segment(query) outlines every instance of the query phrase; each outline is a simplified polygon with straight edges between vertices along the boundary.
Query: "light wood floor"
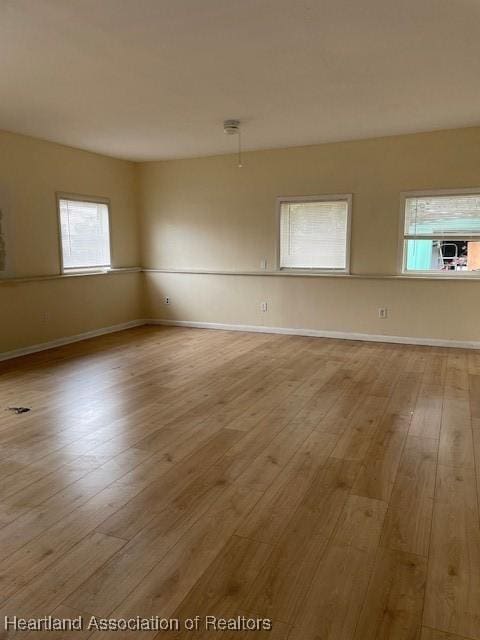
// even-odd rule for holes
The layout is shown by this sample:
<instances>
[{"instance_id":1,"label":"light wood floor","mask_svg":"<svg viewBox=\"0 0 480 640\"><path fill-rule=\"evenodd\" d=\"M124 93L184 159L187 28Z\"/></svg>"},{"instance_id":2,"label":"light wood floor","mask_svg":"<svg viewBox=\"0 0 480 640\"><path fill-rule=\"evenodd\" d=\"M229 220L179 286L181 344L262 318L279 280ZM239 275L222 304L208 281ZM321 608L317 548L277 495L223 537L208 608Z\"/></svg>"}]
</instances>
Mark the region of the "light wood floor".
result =
<instances>
[{"instance_id":1,"label":"light wood floor","mask_svg":"<svg viewBox=\"0 0 480 640\"><path fill-rule=\"evenodd\" d=\"M33 410L23 416L0 410L0 615L35 617L42 615L100 617L158 616L187 618L197 615L262 617L273 619L273 632L146 633L0 633L1 638L182 638L300 640L441 640L480 639L480 539L477 485L480 479L480 352L178 328L140 328L12 361L0 366L0 407L27 405Z\"/></svg>"}]
</instances>

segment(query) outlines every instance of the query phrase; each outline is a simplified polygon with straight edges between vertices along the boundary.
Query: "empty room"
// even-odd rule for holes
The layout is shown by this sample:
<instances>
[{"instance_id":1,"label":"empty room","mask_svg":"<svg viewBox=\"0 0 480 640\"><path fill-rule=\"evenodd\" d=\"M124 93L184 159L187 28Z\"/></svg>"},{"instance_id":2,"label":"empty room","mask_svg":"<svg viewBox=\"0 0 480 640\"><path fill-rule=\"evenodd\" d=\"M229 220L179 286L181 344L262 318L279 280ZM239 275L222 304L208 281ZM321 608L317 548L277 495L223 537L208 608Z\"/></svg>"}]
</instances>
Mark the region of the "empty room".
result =
<instances>
[{"instance_id":1,"label":"empty room","mask_svg":"<svg viewBox=\"0 0 480 640\"><path fill-rule=\"evenodd\" d=\"M480 640L480 37L480 3L464 0L120 0L0 0L0 639L225 640Z\"/></svg>"}]
</instances>

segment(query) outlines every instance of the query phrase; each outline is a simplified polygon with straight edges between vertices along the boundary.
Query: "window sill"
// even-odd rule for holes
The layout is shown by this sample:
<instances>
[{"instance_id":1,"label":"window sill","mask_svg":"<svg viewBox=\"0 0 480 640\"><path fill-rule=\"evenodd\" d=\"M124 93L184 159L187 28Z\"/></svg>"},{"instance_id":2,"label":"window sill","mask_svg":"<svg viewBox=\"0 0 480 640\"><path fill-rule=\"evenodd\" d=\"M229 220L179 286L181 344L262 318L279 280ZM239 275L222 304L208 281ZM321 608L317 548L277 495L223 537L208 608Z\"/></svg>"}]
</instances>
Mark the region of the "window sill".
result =
<instances>
[{"instance_id":1,"label":"window sill","mask_svg":"<svg viewBox=\"0 0 480 640\"><path fill-rule=\"evenodd\" d=\"M107 273L113 270L111 267L97 267L93 268L75 268L67 269L63 270L61 275L87 274L103 273Z\"/></svg>"},{"instance_id":2,"label":"window sill","mask_svg":"<svg viewBox=\"0 0 480 640\"><path fill-rule=\"evenodd\" d=\"M350 275L349 271L345 269L332 269L310 268L300 268L286 267L282 267L275 271L278 273L285 274L314 275Z\"/></svg>"},{"instance_id":3,"label":"window sill","mask_svg":"<svg viewBox=\"0 0 480 640\"><path fill-rule=\"evenodd\" d=\"M328 278L370 280L400 280L407 281L411 280L446 281L480 281L480 275L462 275L458 276L423 274L388 274L331 272L291 271L279 270L275 271L257 270L246 271L189 269L173 269L129 267L90 272L75 272L71 273L15 277L9 276L0 278L0 285L14 284L70 278L108 276L126 273L137 273L141 272L152 273L179 274L206 275L268 277L318 278Z\"/></svg>"},{"instance_id":4,"label":"window sill","mask_svg":"<svg viewBox=\"0 0 480 640\"><path fill-rule=\"evenodd\" d=\"M201 275L244 276L282 277L315 278L363 279L371 279L380 280L384 279L393 280L419 280L442 281L453 281L457 280L470 281L474 281L480 278L480 276L455 276L419 274L410 275L401 273L394 274L357 273L337 272L301 271L277 270L273 271L261 270L225 270L191 269L155 268L143 268L142 271L148 273L184 274Z\"/></svg>"},{"instance_id":5,"label":"window sill","mask_svg":"<svg viewBox=\"0 0 480 640\"><path fill-rule=\"evenodd\" d=\"M23 276L17 277L11 276L3 278L0 278L0 285L5 284L16 284L43 281L83 277L105 276L126 273L133 273L142 271L141 267L127 267L123 268L114 268L106 270L86 271L78 271L55 274L28 276Z\"/></svg>"},{"instance_id":6,"label":"window sill","mask_svg":"<svg viewBox=\"0 0 480 640\"><path fill-rule=\"evenodd\" d=\"M480 272L450 272L441 273L423 272L419 271L417 272L404 272L398 275L400 277L409 278L414 278L437 280L437 279L446 280L471 280L480 279Z\"/></svg>"}]
</instances>

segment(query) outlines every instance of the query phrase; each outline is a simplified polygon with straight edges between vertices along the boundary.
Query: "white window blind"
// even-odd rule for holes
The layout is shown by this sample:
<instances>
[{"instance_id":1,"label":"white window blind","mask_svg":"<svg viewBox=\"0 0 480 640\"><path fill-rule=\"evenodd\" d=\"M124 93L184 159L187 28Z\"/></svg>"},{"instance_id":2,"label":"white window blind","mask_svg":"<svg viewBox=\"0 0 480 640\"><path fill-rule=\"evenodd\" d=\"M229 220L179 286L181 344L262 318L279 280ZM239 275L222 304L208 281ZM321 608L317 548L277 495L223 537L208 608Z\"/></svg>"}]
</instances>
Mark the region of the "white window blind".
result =
<instances>
[{"instance_id":1,"label":"white window blind","mask_svg":"<svg viewBox=\"0 0 480 640\"><path fill-rule=\"evenodd\" d=\"M406 197L405 216L405 236L432 236L436 237L443 236L447 237L480 235L480 193L478 194L412 197Z\"/></svg>"},{"instance_id":2,"label":"white window blind","mask_svg":"<svg viewBox=\"0 0 480 640\"><path fill-rule=\"evenodd\" d=\"M347 260L349 201L345 200L291 201L282 201L280 205L280 268L311 268L333 270L347 270Z\"/></svg>"},{"instance_id":3,"label":"white window blind","mask_svg":"<svg viewBox=\"0 0 480 640\"><path fill-rule=\"evenodd\" d=\"M60 227L63 264L63 270L84 269L110 266L109 212L107 203L100 203L60 198L59 203Z\"/></svg>"}]
</instances>

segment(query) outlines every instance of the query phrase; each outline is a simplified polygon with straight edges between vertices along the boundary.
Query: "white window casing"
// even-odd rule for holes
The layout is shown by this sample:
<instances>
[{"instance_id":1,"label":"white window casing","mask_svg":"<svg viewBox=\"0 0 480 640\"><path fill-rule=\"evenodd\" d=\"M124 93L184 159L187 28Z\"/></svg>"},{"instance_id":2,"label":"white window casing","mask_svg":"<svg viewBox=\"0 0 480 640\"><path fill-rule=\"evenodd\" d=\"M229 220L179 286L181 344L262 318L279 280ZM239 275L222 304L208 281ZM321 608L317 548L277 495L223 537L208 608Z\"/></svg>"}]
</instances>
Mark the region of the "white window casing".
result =
<instances>
[{"instance_id":1,"label":"white window casing","mask_svg":"<svg viewBox=\"0 0 480 640\"><path fill-rule=\"evenodd\" d=\"M350 227L352 195L323 195L322 196L290 197L278 197L279 223L279 269L330 271L349 273Z\"/></svg>"},{"instance_id":2,"label":"white window casing","mask_svg":"<svg viewBox=\"0 0 480 640\"><path fill-rule=\"evenodd\" d=\"M109 204L108 200L59 194L57 197L58 207L60 242L62 272L111 268L110 233Z\"/></svg>"}]
</instances>

